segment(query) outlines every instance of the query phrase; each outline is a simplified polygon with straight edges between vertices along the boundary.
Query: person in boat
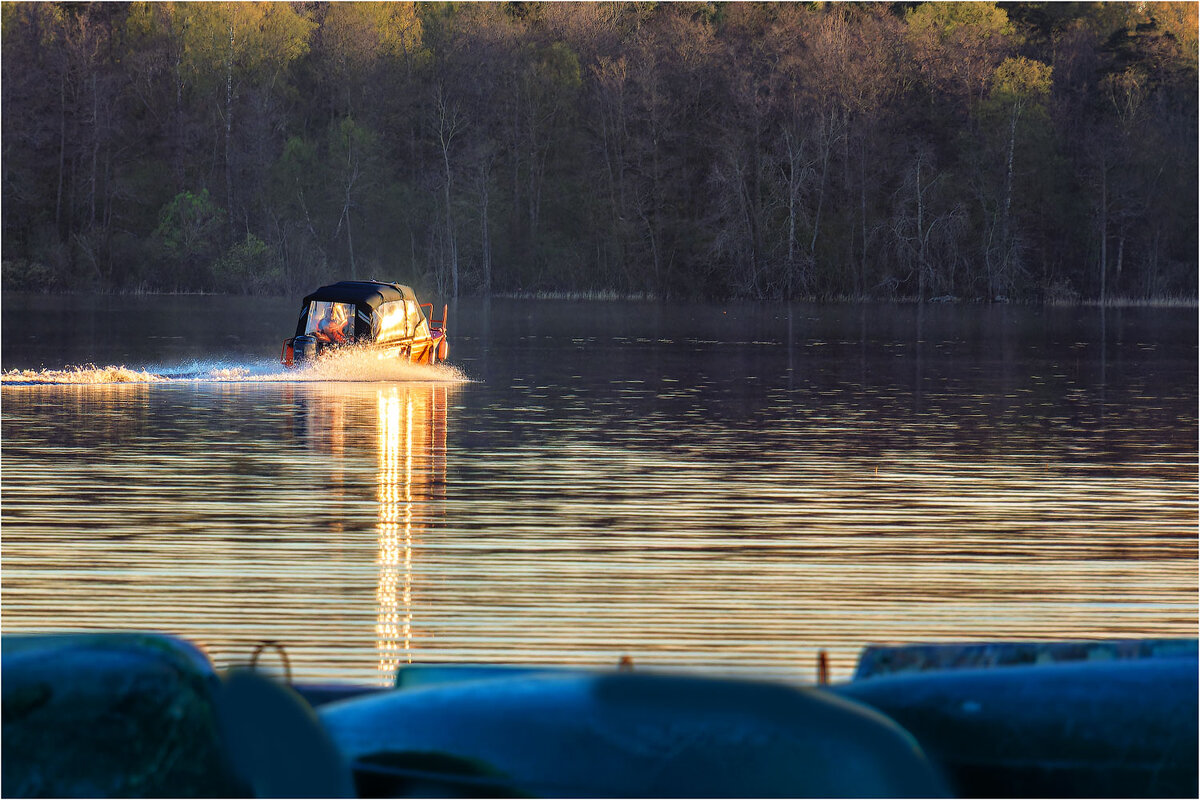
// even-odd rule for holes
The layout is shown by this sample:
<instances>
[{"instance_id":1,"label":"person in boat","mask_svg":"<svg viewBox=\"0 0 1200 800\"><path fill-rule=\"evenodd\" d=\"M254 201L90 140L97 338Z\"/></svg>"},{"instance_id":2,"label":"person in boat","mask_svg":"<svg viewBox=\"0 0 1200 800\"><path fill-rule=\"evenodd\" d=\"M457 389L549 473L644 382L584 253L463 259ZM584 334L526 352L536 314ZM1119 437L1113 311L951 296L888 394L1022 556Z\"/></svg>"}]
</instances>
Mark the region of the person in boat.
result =
<instances>
[{"instance_id":1,"label":"person in boat","mask_svg":"<svg viewBox=\"0 0 1200 800\"><path fill-rule=\"evenodd\" d=\"M339 303L330 303L321 319L317 325L315 333L318 337L332 343L342 344L348 341L349 318L343 305Z\"/></svg>"}]
</instances>

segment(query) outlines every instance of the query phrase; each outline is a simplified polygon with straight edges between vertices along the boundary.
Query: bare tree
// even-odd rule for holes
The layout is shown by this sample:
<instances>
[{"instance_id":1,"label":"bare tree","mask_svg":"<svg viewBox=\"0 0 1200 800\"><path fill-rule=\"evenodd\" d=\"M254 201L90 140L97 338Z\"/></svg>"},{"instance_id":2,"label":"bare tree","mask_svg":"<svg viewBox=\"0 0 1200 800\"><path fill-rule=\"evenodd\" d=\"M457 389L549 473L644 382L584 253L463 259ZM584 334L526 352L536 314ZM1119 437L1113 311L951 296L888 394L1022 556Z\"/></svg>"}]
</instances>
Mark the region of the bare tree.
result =
<instances>
[{"instance_id":1,"label":"bare tree","mask_svg":"<svg viewBox=\"0 0 1200 800\"><path fill-rule=\"evenodd\" d=\"M459 294L459 268L457 242L453 217L452 193L453 173L451 166L451 152L454 142L467 127L467 119L459 103L449 96L446 86L441 82L437 82L434 87L434 124L443 166L443 199L445 219L445 240L451 276L451 297L457 298Z\"/></svg>"}]
</instances>

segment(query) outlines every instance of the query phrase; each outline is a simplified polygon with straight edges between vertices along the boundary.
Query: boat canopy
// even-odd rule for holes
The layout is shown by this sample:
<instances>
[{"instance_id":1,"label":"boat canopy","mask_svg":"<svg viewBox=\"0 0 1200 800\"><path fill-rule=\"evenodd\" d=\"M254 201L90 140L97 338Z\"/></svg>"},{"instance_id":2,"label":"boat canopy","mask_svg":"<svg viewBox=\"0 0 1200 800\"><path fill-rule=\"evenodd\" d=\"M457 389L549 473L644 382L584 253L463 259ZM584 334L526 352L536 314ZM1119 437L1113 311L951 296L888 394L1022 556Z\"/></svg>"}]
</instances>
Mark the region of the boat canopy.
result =
<instances>
[{"instance_id":1,"label":"boat canopy","mask_svg":"<svg viewBox=\"0 0 1200 800\"><path fill-rule=\"evenodd\" d=\"M355 304L369 311L373 311L386 301L395 301L407 299L415 301L416 297L411 287L398 284L369 281L342 281L318 289L303 299L304 308L312 301L330 301Z\"/></svg>"},{"instance_id":2,"label":"boat canopy","mask_svg":"<svg viewBox=\"0 0 1200 800\"><path fill-rule=\"evenodd\" d=\"M297 336L312 332L315 320L310 320L310 312L316 315L338 310L338 307L354 307L355 323L352 335L358 339L374 339L380 332L381 314L375 313L385 306L385 312L394 307L414 309L420 314L415 294L411 288L405 285L372 281L342 281L337 283L321 287L303 299L296 331Z\"/></svg>"}]
</instances>

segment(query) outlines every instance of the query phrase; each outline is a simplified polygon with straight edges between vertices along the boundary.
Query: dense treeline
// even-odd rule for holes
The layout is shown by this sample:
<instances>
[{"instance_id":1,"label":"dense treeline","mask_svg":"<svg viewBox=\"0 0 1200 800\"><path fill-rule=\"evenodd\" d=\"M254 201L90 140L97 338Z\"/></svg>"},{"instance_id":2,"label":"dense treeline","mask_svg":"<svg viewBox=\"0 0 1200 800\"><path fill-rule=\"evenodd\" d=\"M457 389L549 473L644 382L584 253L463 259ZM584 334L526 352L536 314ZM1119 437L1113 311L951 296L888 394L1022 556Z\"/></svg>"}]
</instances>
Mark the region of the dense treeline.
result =
<instances>
[{"instance_id":1,"label":"dense treeline","mask_svg":"<svg viewBox=\"0 0 1200 800\"><path fill-rule=\"evenodd\" d=\"M1197 269L1197 5L1193 3L662 4L640 3L7 3L3 5L3 251L5 287L292 292L341 277L404 279L444 295L498 291L612 291L670 297L935 297L1039 299L1195 296Z\"/></svg>"}]
</instances>

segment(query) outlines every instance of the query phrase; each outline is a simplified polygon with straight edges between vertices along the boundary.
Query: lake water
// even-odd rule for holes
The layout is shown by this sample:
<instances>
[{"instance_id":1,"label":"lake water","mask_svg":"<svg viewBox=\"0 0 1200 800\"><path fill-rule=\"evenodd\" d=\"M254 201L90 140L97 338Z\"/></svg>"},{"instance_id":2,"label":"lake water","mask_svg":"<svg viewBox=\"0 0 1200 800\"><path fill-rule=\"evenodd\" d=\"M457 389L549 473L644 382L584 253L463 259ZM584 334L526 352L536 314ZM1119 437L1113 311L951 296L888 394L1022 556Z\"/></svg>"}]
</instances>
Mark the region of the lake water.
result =
<instances>
[{"instance_id":1,"label":"lake water","mask_svg":"<svg viewBox=\"0 0 1200 800\"><path fill-rule=\"evenodd\" d=\"M613 665L625 654L640 666L813 681L818 650L827 650L835 680L849 676L860 648L871 643L1195 636L1197 631L1197 319L1195 309L1096 309L959 306L679 306L631 303L463 300L450 312L451 368L404 367L355 357L313 373L282 373L277 352L294 325L297 301L206 297L33 297L7 292L2 297L2 616L4 632L149 628L198 642L219 666L245 660L262 639L283 642L296 680L383 683L399 663L438 661Z\"/></svg>"}]
</instances>

